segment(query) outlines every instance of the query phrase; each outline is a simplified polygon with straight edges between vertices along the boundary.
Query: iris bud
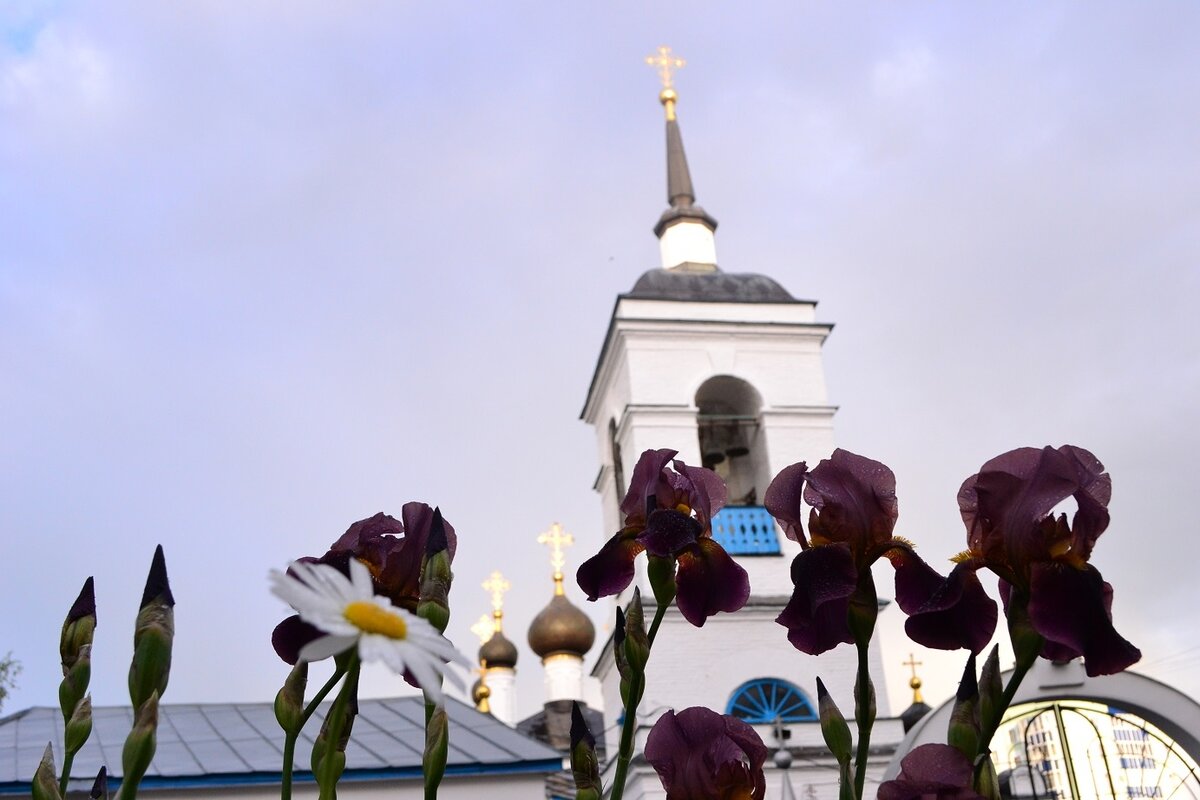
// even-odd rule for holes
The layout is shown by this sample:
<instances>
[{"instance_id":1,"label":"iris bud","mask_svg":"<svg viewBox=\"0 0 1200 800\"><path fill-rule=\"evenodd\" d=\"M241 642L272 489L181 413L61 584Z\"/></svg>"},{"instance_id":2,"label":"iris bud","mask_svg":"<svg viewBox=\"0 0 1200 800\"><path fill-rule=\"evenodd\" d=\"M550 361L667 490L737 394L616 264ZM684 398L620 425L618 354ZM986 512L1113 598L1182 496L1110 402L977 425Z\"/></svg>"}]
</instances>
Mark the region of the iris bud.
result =
<instances>
[{"instance_id":1,"label":"iris bud","mask_svg":"<svg viewBox=\"0 0 1200 800\"><path fill-rule=\"evenodd\" d=\"M440 632L444 633L449 621L450 613L448 602L448 596L452 581L451 563L444 521L439 508L434 508L430 531L426 544L426 551L422 560L417 615L427 620Z\"/></svg>"},{"instance_id":2,"label":"iris bud","mask_svg":"<svg viewBox=\"0 0 1200 800\"><path fill-rule=\"evenodd\" d=\"M59 789L52 746L48 744L43 756L35 772L32 783L32 794L33 800L61 800L62 796Z\"/></svg>"},{"instance_id":3,"label":"iris bud","mask_svg":"<svg viewBox=\"0 0 1200 800\"><path fill-rule=\"evenodd\" d=\"M140 782L151 762L156 750L156 732L158 721L158 707L159 697L157 691L152 691L146 701L137 709L133 727L125 742L122 755L122 779L118 796L119 800L133 800Z\"/></svg>"},{"instance_id":4,"label":"iris bud","mask_svg":"<svg viewBox=\"0 0 1200 800\"><path fill-rule=\"evenodd\" d=\"M106 767L102 765L97 775L89 794L90 800L108 800L107 771Z\"/></svg>"},{"instance_id":5,"label":"iris bud","mask_svg":"<svg viewBox=\"0 0 1200 800\"><path fill-rule=\"evenodd\" d=\"M161 697L168 685L174 629L173 609L174 599L170 589L162 548L160 544L156 549L145 587L139 613L135 624L134 654L129 673L129 690L134 708L140 708L153 693Z\"/></svg>"},{"instance_id":6,"label":"iris bud","mask_svg":"<svg viewBox=\"0 0 1200 800\"><path fill-rule=\"evenodd\" d=\"M75 709L65 726L64 745L66 753L77 753L91 734L93 722L92 707L90 696L85 696Z\"/></svg>"},{"instance_id":7,"label":"iris bud","mask_svg":"<svg viewBox=\"0 0 1200 800\"><path fill-rule=\"evenodd\" d=\"M844 767L849 764L852 752L852 740L850 730L843 715L830 695L822 681L818 677L817 681L819 718L823 736L827 745L839 764Z\"/></svg>"},{"instance_id":8,"label":"iris bud","mask_svg":"<svg viewBox=\"0 0 1200 800\"><path fill-rule=\"evenodd\" d=\"M636 676L643 675L649 657L650 645L645 626L643 607L639 589L635 587L633 596L625 612L625 656L632 674Z\"/></svg>"},{"instance_id":9,"label":"iris bud","mask_svg":"<svg viewBox=\"0 0 1200 800\"><path fill-rule=\"evenodd\" d=\"M986 660L981 672L979 684L980 720L982 730L995 730L1003 710L1001 706L1003 694L1003 687L1000 672L998 649L998 645L993 647Z\"/></svg>"},{"instance_id":10,"label":"iris bud","mask_svg":"<svg viewBox=\"0 0 1200 800\"><path fill-rule=\"evenodd\" d=\"M976 676L976 655L970 654L957 693L948 728L947 743L962 752L968 759L973 761L978 751L980 731L979 722L979 689Z\"/></svg>"},{"instance_id":11,"label":"iris bud","mask_svg":"<svg viewBox=\"0 0 1200 800\"><path fill-rule=\"evenodd\" d=\"M274 710L278 723L285 732L292 735L297 735L301 729L303 721L304 699L308 673L308 662L300 661L292 669L275 699Z\"/></svg>"},{"instance_id":12,"label":"iris bud","mask_svg":"<svg viewBox=\"0 0 1200 800\"><path fill-rule=\"evenodd\" d=\"M85 657L90 653L96 622L96 612L93 577L88 577L77 598L68 613L64 622L60 638L60 654L64 678L68 675L71 669L80 657Z\"/></svg>"},{"instance_id":13,"label":"iris bud","mask_svg":"<svg viewBox=\"0 0 1200 800\"><path fill-rule=\"evenodd\" d=\"M597 757L595 753L595 739L587 726L578 702L572 701L572 719L570 733L570 755L572 772L576 789L576 800L600 800L602 788Z\"/></svg>"}]
</instances>

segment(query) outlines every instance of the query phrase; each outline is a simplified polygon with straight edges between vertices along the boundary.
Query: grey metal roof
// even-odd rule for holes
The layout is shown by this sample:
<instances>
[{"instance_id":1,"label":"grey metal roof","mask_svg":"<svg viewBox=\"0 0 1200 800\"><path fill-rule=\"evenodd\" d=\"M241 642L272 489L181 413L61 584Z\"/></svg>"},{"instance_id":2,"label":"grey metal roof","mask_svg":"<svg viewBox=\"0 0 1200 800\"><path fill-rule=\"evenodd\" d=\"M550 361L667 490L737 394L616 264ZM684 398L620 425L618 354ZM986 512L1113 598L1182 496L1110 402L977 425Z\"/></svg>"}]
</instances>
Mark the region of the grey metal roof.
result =
<instances>
[{"instance_id":1,"label":"grey metal roof","mask_svg":"<svg viewBox=\"0 0 1200 800\"><path fill-rule=\"evenodd\" d=\"M638 279L631 291L622 296L635 299L717 302L758 303L793 303L798 301L775 280L761 274L732 274L719 271L695 272L680 270L655 269L646 272Z\"/></svg>"},{"instance_id":2,"label":"grey metal roof","mask_svg":"<svg viewBox=\"0 0 1200 800\"><path fill-rule=\"evenodd\" d=\"M283 736L270 703L238 704L160 705L157 753L143 783L144 787L252 783L277 780L281 769ZM361 700L347 752L346 779L419 776L424 742L424 705L420 696ZM561 768L561 753L458 701L446 699L451 728L447 774L531 771L553 772ZM48 742L54 743L56 764L62 768L62 719L58 708L34 707L0 720L0 795L26 791ZM93 713L93 733L73 764L72 779L89 788L99 768L106 764L111 775L120 775L122 746L133 721L130 707L96 707ZM318 733L327 704L310 719L296 747L295 769L298 779L308 772L312 742Z\"/></svg>"}]
</instances>

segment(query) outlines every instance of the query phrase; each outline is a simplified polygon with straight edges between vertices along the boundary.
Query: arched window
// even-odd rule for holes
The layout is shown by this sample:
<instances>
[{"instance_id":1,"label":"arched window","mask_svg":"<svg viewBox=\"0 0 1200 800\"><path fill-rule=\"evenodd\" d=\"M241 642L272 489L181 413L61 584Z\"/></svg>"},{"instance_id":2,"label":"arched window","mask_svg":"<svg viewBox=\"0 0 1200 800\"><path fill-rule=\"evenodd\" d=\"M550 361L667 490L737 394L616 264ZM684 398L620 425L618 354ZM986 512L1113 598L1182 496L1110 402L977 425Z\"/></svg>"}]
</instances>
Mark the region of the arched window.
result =
<instances>
[{"instance_id":1,"label":"arched window","mask_svg":"<svg viewBox=\"0 0 1200 800\"><path fill-rule=\"evenodd\" d=\"M812 704L802 690L789 682L776 678L761 678L744 683L733 692L727 705L726 713L752 724L769 724L778 720L785 723L817 720L818 716Z\"/></svg>"},{"instance_id":2,"label":"arched window","mask_svg":"<svg viewBox=\"0 0 1200 800\"><path fill-rule=\"evenodd\" d=\"M761 493L758 485L764 480L765 465L762 458L764 449L760 441L759 415L761 399L757 391L745 381L728 375L718 375L704 382L697 391L695 400L698 411L697 424L702 465L720 475L728 486L728 504L732 506L757 506Z\"/></svg>"}]
</instances>

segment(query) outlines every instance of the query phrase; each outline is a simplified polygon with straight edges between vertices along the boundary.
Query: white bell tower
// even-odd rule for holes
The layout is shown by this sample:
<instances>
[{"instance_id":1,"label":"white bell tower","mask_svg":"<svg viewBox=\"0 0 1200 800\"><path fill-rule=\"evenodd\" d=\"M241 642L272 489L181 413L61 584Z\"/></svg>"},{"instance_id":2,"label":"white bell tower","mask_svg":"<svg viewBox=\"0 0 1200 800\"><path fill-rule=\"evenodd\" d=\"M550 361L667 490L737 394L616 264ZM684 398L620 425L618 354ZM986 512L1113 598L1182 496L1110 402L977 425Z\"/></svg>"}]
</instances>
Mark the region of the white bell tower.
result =
<instances>
[{"instance_id":1,"label":"white bell tower","mask_svg":"<svg viewBox=\"0 0 1200 800\"><path fill-rule=\"evenodd\" d=\"M812 466L832 452L834 408L827 399L821 348L833 325L817 321L815 301L798 299L764 275L725 272L717 267L714 235L717 221L697 205L675 109L677 96L669 81L672 68L683 65L664 48L648 61L660 68L666 84L659 97L666 110L669 207L654 228L661 245L662 267L646 272L617 300L581 415L595 430L601 466L594 488L600 493L606 533L614 533L623 525L618 508L639 455L647 449L674 448L685 463L713 468L729 485L729 504L714 519L714 536L748 573L752 594L746 607L733 614L718 614L697 630L674 609L665 618L650 659L646 693L639 709L639 741L663 709L702 705L761 724L772 714L787 719L815 718L817 674L844 705L850 702L856 667L854 647L845 645L817 658L799 653L787 641L785 629L774 621L791 595L790 565L800 546L784 537L760 503L770 480L784 467L804 459ZM615 751L620 700L610 637L593 670L604 691L610 753ZM872 665L880 709L886 714L888 703L878 651ZM635 580L648 607L653 605L642 555ZM617 599L628 603L632 586Z\"/></svg>"}]
</instances>

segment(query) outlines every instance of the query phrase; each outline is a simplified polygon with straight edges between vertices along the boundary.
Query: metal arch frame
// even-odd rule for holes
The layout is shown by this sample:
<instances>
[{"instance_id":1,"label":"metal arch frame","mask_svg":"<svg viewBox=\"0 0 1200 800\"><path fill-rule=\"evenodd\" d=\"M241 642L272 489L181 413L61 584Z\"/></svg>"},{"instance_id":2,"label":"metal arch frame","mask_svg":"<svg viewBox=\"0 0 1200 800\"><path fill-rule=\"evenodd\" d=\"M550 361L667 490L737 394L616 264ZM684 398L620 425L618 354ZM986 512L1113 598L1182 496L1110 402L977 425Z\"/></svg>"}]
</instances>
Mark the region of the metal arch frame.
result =
<instances>
[{"instance_id":1,"label":"metal arch frame","mask_svg":"<svg viewBox=\"0 0 1200 800\"><path fill-rule=\"evenodd\" d=\"M1175 743L1177 748L1200 763L1200 703L1170 686L1147 676L1128 671L1109 676L1087 677L1079 661L1059 664L1039 659L1023 682L1012 703L1013 707L1035 702L1078 701L1102 703L1135 715L1149 722ZM883 781L893 778L899 773L901 760L914 748L925 743L943 743L953 704L953 698L921 719L908 733L897 749L883 776Z\"/></svg>"},{"instance_id":2,"label":"metal arch frame","mask_svg":"<svg viewBox=\"0 0 1200 800\"><path fill-rule=\"evenodd\" d=\"M741 684L732 692L726 706L725 713L751 724L791 723L813 721L819 718L814 705L806 693L796 685L783 679L769 677L752 679ZM739 701L751 691L768 685L785 689L786 693L780 698L772 697L772 704L770 708L765 707L754 716L744 716L738 712ZM807 711L806 715L785 714L783 699L794 696L799 702L786 703L786 708L795 708L799 705ZM743 713L753 710L747 704L742 704Z\"/></svg>"}]
</instances>

